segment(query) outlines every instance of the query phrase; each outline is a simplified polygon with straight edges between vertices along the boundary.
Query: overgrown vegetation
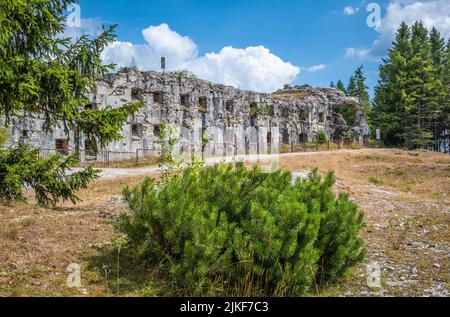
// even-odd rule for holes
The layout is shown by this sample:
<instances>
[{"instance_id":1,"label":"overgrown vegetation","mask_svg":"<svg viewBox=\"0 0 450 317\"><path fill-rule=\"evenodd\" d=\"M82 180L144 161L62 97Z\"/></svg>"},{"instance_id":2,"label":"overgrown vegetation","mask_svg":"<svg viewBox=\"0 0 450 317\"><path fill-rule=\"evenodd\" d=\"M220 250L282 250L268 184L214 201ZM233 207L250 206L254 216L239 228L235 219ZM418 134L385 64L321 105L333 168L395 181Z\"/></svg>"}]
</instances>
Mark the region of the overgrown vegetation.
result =
<instances>
[{"instance_id":1,"label":"overgrown vegetation","mask_svg":"<svg viewBox=\"0 0 450 317\"><path fill-rule=\"evenodd\" d=\"M347 88L342 80L338 80L336 86L332 80L330 87L335 88L342 91L348 96L354 97L358 98L365 111L366 115L366 119L372 130L371 110L370 97L368 93L368 88L366 85L366 79L363 72L363 66L361 66L356 69L354 73L350 78L347 86ZM356 113L356 107L350 105L335 109L335 112L342 114L347 123L347 125L351 126L354 124Z\"/></svg>"},{"instance_id":2,"label":"overgrown vegetation","mask_svg":"<svg viewBox=\"0 0 450 317\"><path fill-rule=\"evenodd\" d=\"M259 104L252 107L250 109L250 115L253 116L257 117L260 116L264 116L273 115L274 110L272 106L265 104Z\"/></svg>"},{"instance_id":3,"label":"overgrown vegetation","mask_svg":"<svg viewBox=\"0 0 450 317\"><path fill-rule=\"evenodd\" d=\"M53 155L47 159L39 159L39 149L33 149L26 145L19 144L17 148L5 150L0 150L0 202L7 203L14 201L26 201L23 188L30 188L34 189L38 205L54 207L61 200L68 200L75 204L81 200L74 194L78 190L87 187L87 184L98 177L98 171L88 168L80 172L76 172L69 175L70 166L77 162L76 157L70 156Z\"/></svg>"},{"instance_id":4,"label":"overgrown vegetation","mask_svg":"<svg viewBox=\"0 0 450 317\"><path fill-rule=\"evenodd\" d=\"M2 127L2 122L0 119L0 150L2 147L7 141L9 137L7 129Z\"/></svg>"},{"instance_id":5,"label":"overgrown vegetation","mask_svg":"<svg viewBox=\"0 0 450 317\"><path fill-rule=\"evenodd\" d=\"M337 114L341 114L344 119L348 127L349 126L354 126L355 122L357 109L356 106L352 105L341 105L343 106L338 106L333 109L333 111Z\"/></svg>"},{"instance_id":6,"label":"overgrown vegetation","mask_svg":"<svg viewBox=\"0 0 450 317\"><path fill-rule=\"evenodd\" d=\"M327 143L328 139L328 137L325 131L321 130L323 131L319 131L317 136L318 140L317 139L318 144L323 144Z\"/></svg>"},{"instance_id":7,"label":"overgrown vegetation","mask_svg":"<svg viewBox=\"0 0 450 317\"><path fill-rule=\"evenodd\" d=\"M185 70L177 70L169 73L171 75L176 76L179 80L180 81L183 79L196 79L197 77L195 74L189 71Z\"/></svg>"},{"instance_id":8,"label":"overgrown vegetation","mask_svg":"<svg viewBox=\"0 0 450 317\"><path fill-rule=\"evenodd\" d=\"M138 188L126 188L124 194L132 212L122 214L117 228L126 236L128 250L142 263L147 263L148 270L156 273L167 282L174 295L196 295L287 296L304 295L314 287L336 282L354 265L364 258L363 242L358 234L363 226L363 215L344 193L336 197L332 190L335 179L331 172L323 179L315 169L307 180L292 184L290 172L263 173L257 168L247 171L242 164L205 167L191 166L161 182L149 178Z\"/></svg>"}]
</instances>

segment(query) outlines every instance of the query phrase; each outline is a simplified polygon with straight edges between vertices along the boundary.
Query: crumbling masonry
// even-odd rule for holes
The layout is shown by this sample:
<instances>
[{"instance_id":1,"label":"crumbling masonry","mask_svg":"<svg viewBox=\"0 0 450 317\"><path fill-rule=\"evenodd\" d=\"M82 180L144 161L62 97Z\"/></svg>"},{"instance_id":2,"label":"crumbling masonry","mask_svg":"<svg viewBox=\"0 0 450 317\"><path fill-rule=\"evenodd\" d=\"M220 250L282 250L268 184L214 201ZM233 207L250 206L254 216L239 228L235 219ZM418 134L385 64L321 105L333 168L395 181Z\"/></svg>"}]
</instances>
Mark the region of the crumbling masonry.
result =
<instances>
[{"instance_id":1,"label":"crumbling masonry","mask_svg":"<svg viewBox=\"0 0 450 317\"><path fill-rule=\"evenodd\" d=\"M123 140L109 144L107 150L114 152L133 153L140 150L157 155L161 143L160 136L162 122L166 122L172 126L179 139L174 151L184 155L197 155L203 151L205 156L221 156L225 155L275 153L282 147L295 147L307 142L315 142L318 134L323 131L333 140L340 140L343 134L350 135L361 144L367 142L370 134L362 105L357 98L347 97L341 91L330 88L313 88L307 85L292 87L288 86L272 94L267 94L240 90L235 88L177 74L165 74L154 72L143 72L129 68L108 76L98 82L97 92L90 97L91 104L86 106L96 110L108 106L116 107L141 99L146 105L129 120L128 124L123 127ZM36 118L15 118L10 129L11 139L8 145L13 146L18 140L43 149L52 149L61 153L70 153L75 147L74 140L59 128L50 135L42 132L43 121ZM100 159L81 139L80 144L82 160L86 161ZM352 111L341 111L350 107Z\"/></svg>"}]
</instances>

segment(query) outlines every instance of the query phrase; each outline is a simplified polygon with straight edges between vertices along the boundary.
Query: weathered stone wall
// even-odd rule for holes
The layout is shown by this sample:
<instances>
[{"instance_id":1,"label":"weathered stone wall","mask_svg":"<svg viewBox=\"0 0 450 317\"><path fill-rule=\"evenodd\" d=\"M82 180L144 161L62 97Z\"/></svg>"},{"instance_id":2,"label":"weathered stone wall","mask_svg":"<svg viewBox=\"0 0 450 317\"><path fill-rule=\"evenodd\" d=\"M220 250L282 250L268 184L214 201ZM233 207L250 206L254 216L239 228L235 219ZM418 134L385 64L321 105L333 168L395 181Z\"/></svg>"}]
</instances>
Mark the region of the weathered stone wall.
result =
<instances>
[{"instance_id":1,"label":"weathered stone wall","mask_svg":"<svg viewBox=\"0 0 450 317\"><path fill-rule=\"evenodd\" d=\"M204 147L205 155L225 155L275 152L283 145L296 145L308 141L314 141L319 131L324 131L332 138L338 138L342 131L351 131L356 139L362 144L368 137L370 132L365 120L364 111L358 99L345 96L341 91L329 88L313 88L309 86L286 87L272 94L266 94L249 91L243 91L232 87L210 83L199 79L152 72L142 72L132 69L125 69L116 74L111 74L99 81L96 93L90 97L94 108L103 108L109 106L116 107L138 100L144 101L145 105L123 128L123 140L109 144L108 151L132 153L139 149L148 149L156 153L160 146L160 126L163 121L172 124L180 139L175 151L189 155L200 152L206 135L207 142ZM74 147L73 138L66 136L63 131L58 129L51 135L42 132L42 120L28 117L20 119L15 118L10 130L11 136L10 147L20 140L44 149L55 149L55 139L69 139L69 149ZM354 122L348 125L343 118L335 113L336 108L352 104L356 109L356 116ZM84 149L84 141L80 140L80 148Z\"/></svg>"}]
</instances>

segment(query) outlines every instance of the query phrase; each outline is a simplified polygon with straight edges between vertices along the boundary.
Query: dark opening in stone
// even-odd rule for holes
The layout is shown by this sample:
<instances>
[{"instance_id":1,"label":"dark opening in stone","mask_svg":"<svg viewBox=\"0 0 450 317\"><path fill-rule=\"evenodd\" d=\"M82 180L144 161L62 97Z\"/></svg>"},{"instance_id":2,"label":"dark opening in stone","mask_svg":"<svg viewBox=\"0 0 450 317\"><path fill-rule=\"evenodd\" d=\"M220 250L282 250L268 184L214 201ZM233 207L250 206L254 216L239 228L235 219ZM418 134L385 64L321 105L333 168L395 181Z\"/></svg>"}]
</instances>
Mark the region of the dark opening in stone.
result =
<instances>
[{"instance_id":1,"label":"dark opening in stone","mask_svg":"<svg viewBox=\"0 0 450 317\"><path fill-rule=\"evenodd\" d=\"M68 139L55 139L55 143L56 153L64 155L68 155L69 153L69 144Z\"/></svg>"},{"instance_id":2,"label":"dark opening in stone","mask_svg":"<svg viewBox=\"0 0 450 317\"><path fill-rule=\"evenodd\" d=\"M154 92L153 95L153 100L155 104L160 104L160 106L163 102L163 93L161 92Z\"/></svg>"},{"instance_id":3,"label":"dark opening in stone","mask_svg":"<svg viewBox=\"0 0 450 317\"><path fill-rule=\"evenodd\" d=\"M185 107L189 107L190 101L189 103L190 98L189 94L184 94L182 95L181 96L181 105Z\"/></svg>"},{"instance_id":4,"label":"dark opening in stone","mask_svg":"<svg viewBox=\"0 0 450 317\"><path fill-rule=\"evenodd\" d=\"M143 125L138 123L134 123L133 125L132 123L132 136L133 138L137 138L141 139L143 135Z\"/></svg>"}]
</instances>

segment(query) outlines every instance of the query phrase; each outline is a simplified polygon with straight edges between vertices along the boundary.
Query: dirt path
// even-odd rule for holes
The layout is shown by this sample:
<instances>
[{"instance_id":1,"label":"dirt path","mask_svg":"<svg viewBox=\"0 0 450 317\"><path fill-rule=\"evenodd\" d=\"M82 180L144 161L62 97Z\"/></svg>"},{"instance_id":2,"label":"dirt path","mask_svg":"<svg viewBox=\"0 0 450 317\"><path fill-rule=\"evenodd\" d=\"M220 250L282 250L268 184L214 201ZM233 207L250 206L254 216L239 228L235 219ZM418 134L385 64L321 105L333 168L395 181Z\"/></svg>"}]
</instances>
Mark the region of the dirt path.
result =
<instances>
[{"instance_id":1,"label":"dirt path","mask_svg":"<svg viewBox=\"0 0 450 317\"><path fill-rule=\"evenodd\" d=\"M235 156L211 158L204 159L207 165L215 164L223 162L227 163L234 162L246 162L267 161L279 158L279 159L300 157L319 156L327 156L347 154L352 154L354 155L359 154L372 153L375 151L381 151L383 150L364 149L359 150L344 150L320 152L311 152L291 153L275 155L257 155ZM147 166L149 167L129 168L100 168L101 172L100 177L103 179L112 179L122 177L142 176L156 174L159 170L159 168L154 166ZM77 168L73 171L78 171L82 169Z\"/></svg>"}]
</instances>

